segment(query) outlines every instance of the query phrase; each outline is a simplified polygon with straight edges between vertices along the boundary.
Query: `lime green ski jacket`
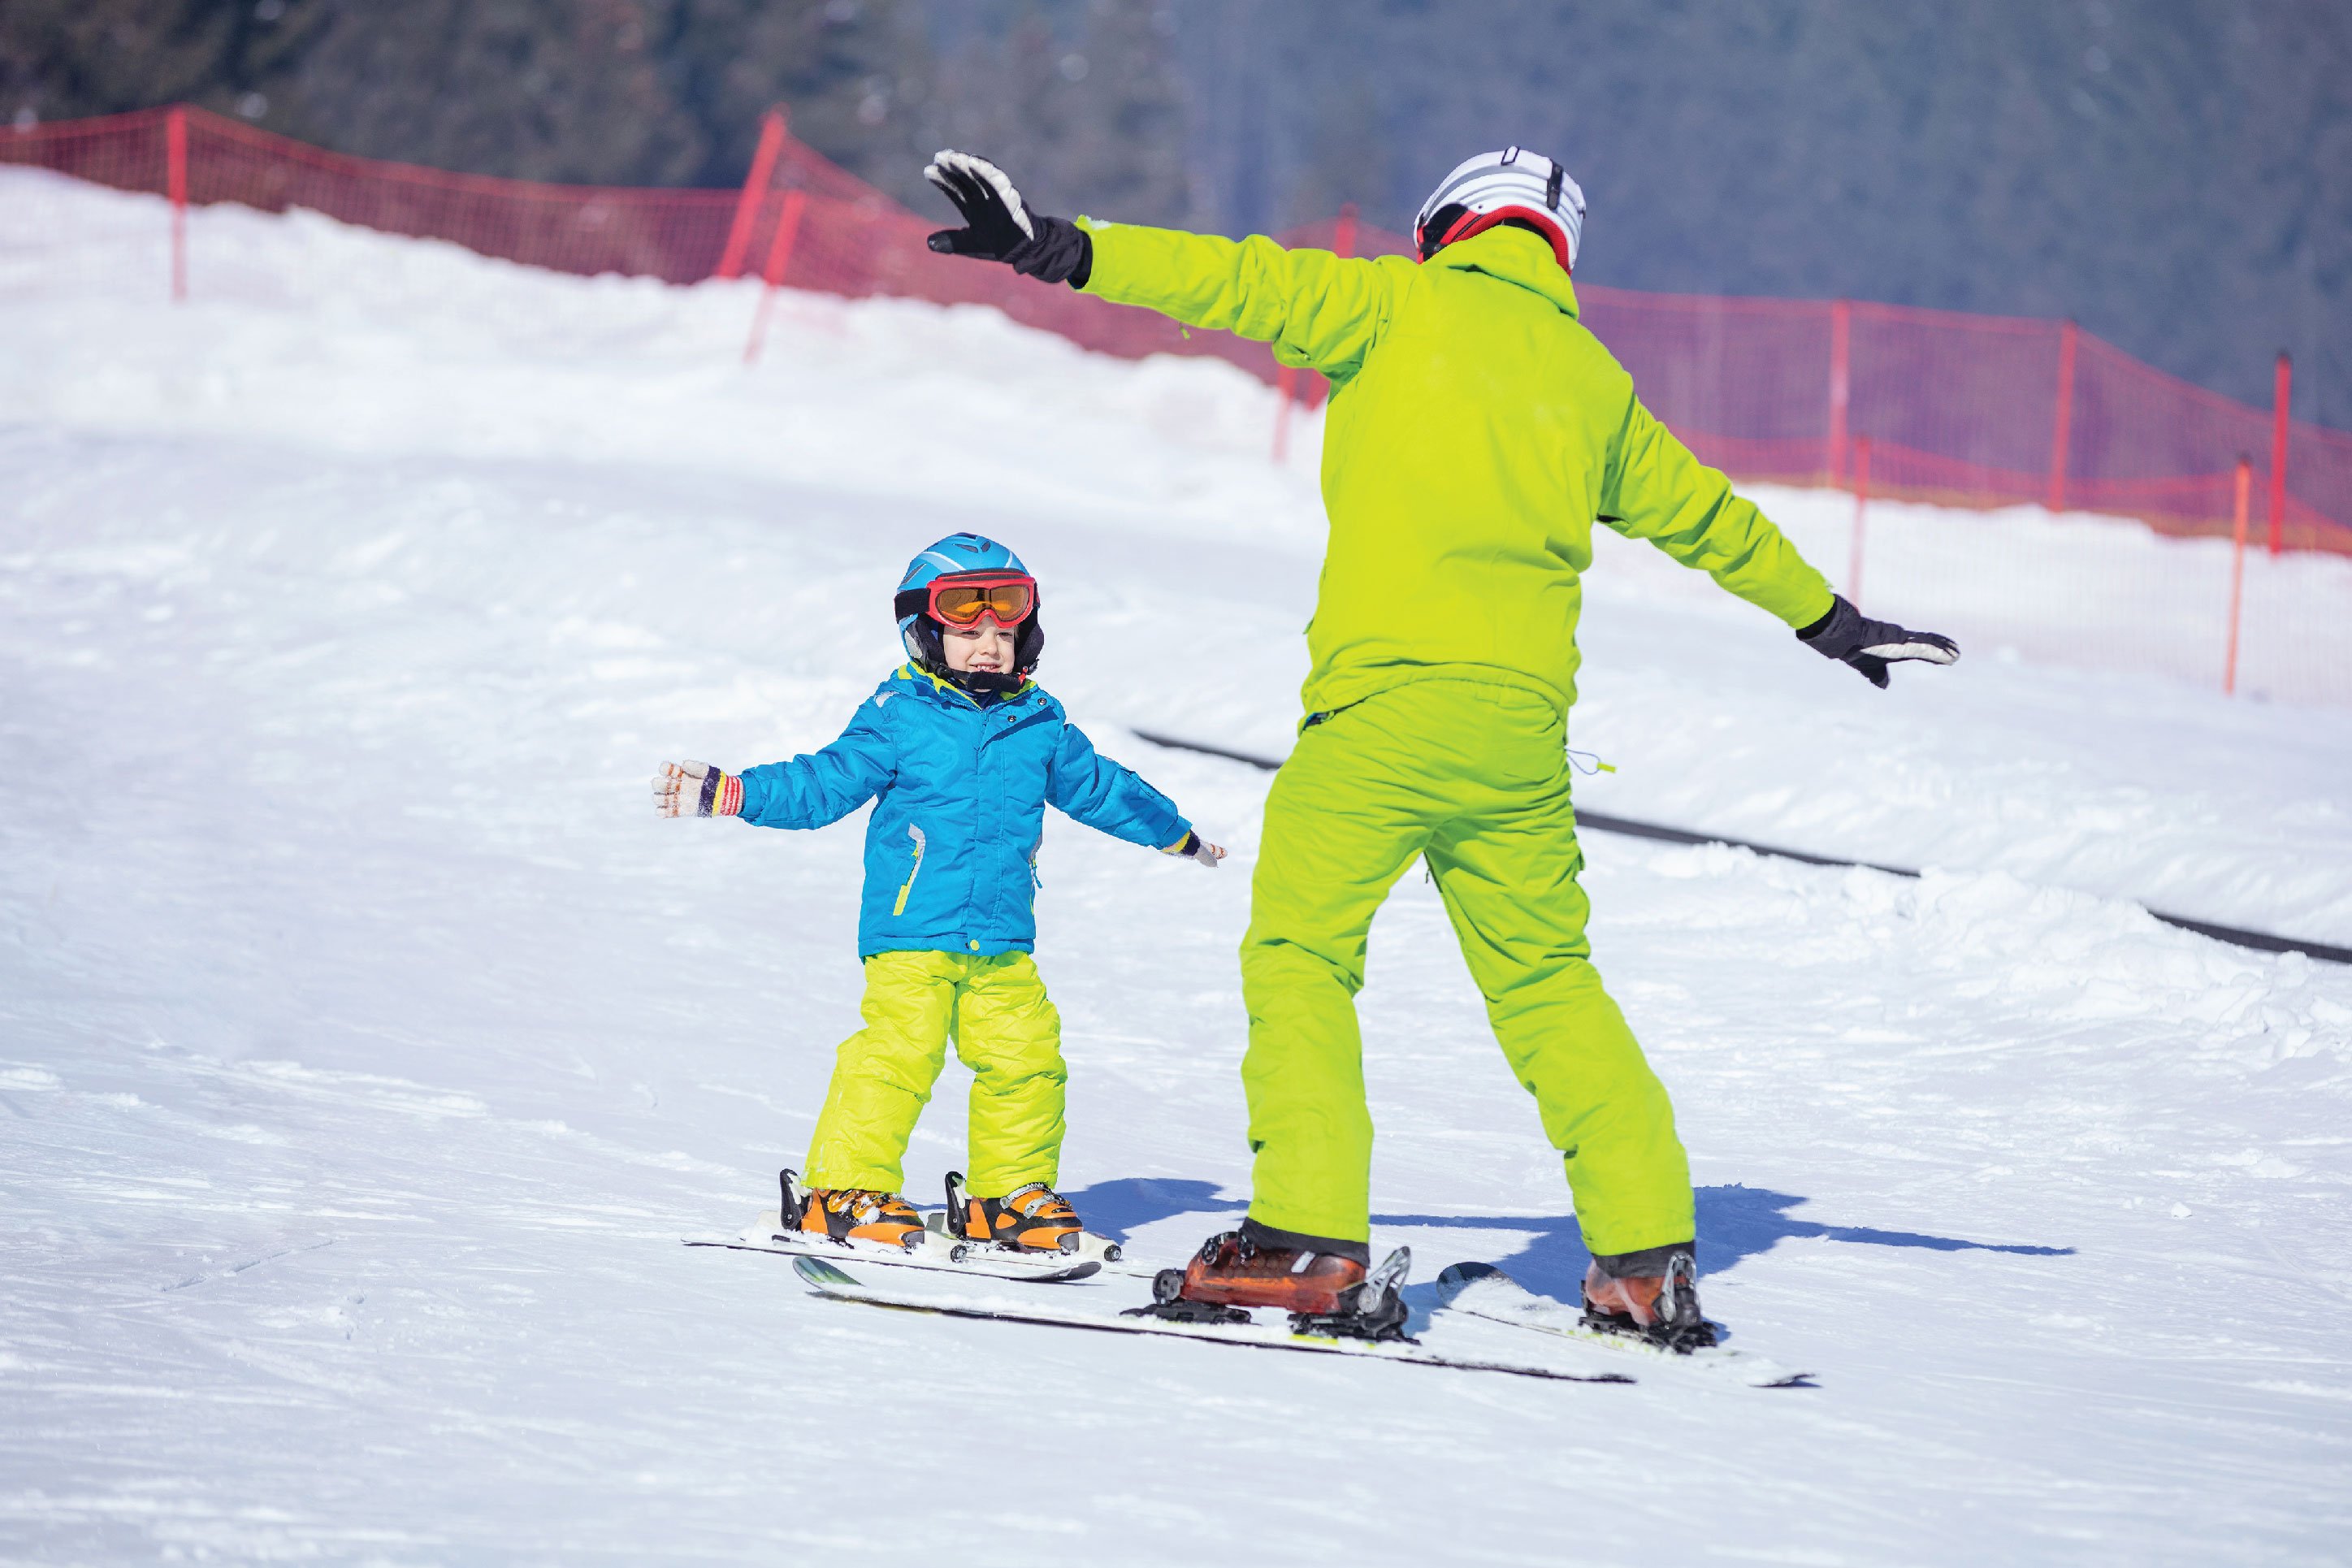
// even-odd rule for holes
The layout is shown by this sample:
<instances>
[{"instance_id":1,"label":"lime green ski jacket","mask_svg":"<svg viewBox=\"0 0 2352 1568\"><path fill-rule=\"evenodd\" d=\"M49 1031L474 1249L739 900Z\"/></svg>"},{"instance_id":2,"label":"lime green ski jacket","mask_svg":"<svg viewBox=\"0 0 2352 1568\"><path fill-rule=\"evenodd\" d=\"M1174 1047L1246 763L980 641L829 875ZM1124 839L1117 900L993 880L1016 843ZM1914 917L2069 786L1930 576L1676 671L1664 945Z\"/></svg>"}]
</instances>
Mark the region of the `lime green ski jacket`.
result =
<instances>
[{"instance_id":1,"label":"lime green ski jacket","mask_svg":"<svg viewBox=\"0 0 2352 1568\"><path fill-rule=\"evenodd\" d=\"M1595 520L1652 543L1797 628L1829 612L1832 591L1771 523L1651 416L1611 353L1580 321L1572 282L1538 236L1504 226L1448 247L1425 264L1397 257L1345 260L1328 252L1082 219L1093 237L1089 293L1270 343L1280 363L1318 370L1332 380L1320 478L1330 532L1308 644L1313 668L1303 691L1307 714L1330 711L1405 681L1441 676L1499 680L1535 689L1563 710L1574 700L1581 574L1590 566Z\"/></svg>"}]
</instances>

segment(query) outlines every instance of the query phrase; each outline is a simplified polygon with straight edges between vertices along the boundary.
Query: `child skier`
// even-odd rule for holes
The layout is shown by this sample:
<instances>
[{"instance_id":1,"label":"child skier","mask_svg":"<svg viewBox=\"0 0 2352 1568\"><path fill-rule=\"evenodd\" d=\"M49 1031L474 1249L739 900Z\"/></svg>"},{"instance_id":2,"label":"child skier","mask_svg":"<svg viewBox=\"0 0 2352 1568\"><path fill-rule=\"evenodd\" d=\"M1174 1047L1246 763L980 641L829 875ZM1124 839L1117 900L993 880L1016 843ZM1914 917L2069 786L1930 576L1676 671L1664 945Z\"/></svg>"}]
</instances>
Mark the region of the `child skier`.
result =
<instances>
[{"instance_id":1,"label":"child skier","mask_svg":"<svg viewBox=\"0 0 2352 1568\"><path fill-rule=\"evenodd\" d=\"M1253 1202L1242 1230L1210 1238L1182 1277L1186 1301L1330 1315L1360 1299L1367 1277L1370 1144L1355 998L1363 983L1368 926L1391 885L1416 858L1431 868L1503 1048L1561 1157L1592 1265L1584 1287L1591 1318L1687 1349L1711 1336L1698 1308L1693 1193L1669 1099L1591 962L1564 733L1580 657L1574 637L1595 521L1649 542L1782 621L1806 644L1885 688L1890 661L1953 662L1950 640L1862 616L1719 472L1705 467L1640 404L1630 377L1580 321L1572 276L1586 214L1581 193L1555 161L1515 147L1465 160L1432 192L1414 226L1418 258L1345 259L1326 252L1033 213L1001 169L970 154L942 151L925 174L961 211L966 226L932 235L932 250L1006 264L1026 276L1271 343L1280 363L1318 369L1332 380L1321 470L1329 540L1311 624L1305 725L1268 797L1241 967L1251 1037L1243 1068L1255 1161Z\"/></svg>"},{"instance_id":2,"label":"child skier","mask_svg":"<svg viewBox=\"0 0 2352 1568\"><path fill-rule=\"evenodd\" d=\"M695 762L665 763L652 788L662 816L735 816L772 828L820 828L875 799L866 832L858 949L866 972L862 1028L843 1043L806 1160L806 1188L782 1223L832 1238L919 1246L923 1221L900 1193L902 1155L953 1040L960 1058L975 1075L970 1100L967 1194L958 1225L965 1236L1047 1254L1076 1249L1082 1230L1072 1206L1055 1192L1067 1073L1059 1047L1059 1019L1032 958L1035 865L1046 803L1100 831L1214 868L1224 851L1203 841L1167 798L1126 768L1099 755L1055 700L1029 679L1043 649L1036 583L1013 551L967 531L941 540L914 558L895 596L897 624L911 660L883 681L835 742L816 752L730 774Z\"/></svg>"}]
</instances>

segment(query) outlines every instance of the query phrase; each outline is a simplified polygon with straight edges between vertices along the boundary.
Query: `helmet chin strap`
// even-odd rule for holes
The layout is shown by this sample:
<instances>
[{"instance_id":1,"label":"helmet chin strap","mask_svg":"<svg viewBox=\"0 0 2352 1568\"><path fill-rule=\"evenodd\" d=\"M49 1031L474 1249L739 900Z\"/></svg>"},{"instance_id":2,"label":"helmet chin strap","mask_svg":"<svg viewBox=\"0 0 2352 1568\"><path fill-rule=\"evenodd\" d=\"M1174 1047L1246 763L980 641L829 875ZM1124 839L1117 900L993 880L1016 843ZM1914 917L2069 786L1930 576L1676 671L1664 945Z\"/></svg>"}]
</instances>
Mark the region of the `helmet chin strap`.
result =
<instances>
[{"instance_id":1,"label":"helmet chin strap","mask_svg":"<svg viewBox=\"0 0 2352 1568\"><path fill-rule=\"evenodd\" d=\"M956 670L950 665L947 679L974 694L1008 692L1018 689L1024 678L1019 672L971 669ZM972 623L971 627L988 626L1015 640L1016 648L1019 631L1019 623L1008 626L1002 622L992 611L988 611ZM942 664L946 663L942 637Z\"/></svg>"},{"instance_id":2,"label":"helmet chin strap","mask_svg":"<svg viewBox=\"0 0 2352 1568\"><path fill-rule=\"evenodd\" d=\"M972 695L1001 695L1017 691L1027 679L1027 670L1010 671L956 669L947 662L943 640L935 636L928 640L919 636L917 627L909 626L901 637L917 665ZM937 652L925 645L927 640L937 645Z\"/></svg>"}]
</instances>

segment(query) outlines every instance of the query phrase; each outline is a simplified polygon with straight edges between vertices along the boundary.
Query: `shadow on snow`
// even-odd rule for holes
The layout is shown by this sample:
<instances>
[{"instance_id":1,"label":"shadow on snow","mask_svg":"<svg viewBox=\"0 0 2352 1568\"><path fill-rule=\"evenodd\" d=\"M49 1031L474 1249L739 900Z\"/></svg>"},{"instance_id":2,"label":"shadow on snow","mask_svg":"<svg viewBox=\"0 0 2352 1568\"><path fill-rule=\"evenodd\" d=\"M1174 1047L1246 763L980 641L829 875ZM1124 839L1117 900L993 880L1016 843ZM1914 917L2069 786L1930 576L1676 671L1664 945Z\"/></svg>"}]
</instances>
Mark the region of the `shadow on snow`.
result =
<instances>
[{"instance_id":1,"label":"shadow on snow","mask_svg":"<svg viewBox=\"0 0 2352 1568\"><path fill-rule=\"evenodd\" d=\"M1851 1244L1951 1251L1982 1251L2036 1257L2072 1256L2073 1247L1990 1243L1911 1232L1823 1224L1794 1217L1788 1212L1809 1200L1801 1196L1733 1184L1696 1189L1699 1253L1703 1272L1717 1275L1789 1238L1818 1238ZM1375 1227L1497 1232L1526 1238L1517 1252L1491 1259L1530 1290L1574 1302L1590 1258L1573 1216L1374 1214ZM1213 1183L1186 1179L1118 1178L1067 1194L1090 1229L1124 1242L1132 1230L1192 1213L1230 1215L1244 1206L1244 1200L1228 1196ZM1484 1249L1465 1244L1465 1254L1478 1257ZM1442 1266L1460 1259L1449 1257L1428 1261Z\"/></svg>"}]
</instances>

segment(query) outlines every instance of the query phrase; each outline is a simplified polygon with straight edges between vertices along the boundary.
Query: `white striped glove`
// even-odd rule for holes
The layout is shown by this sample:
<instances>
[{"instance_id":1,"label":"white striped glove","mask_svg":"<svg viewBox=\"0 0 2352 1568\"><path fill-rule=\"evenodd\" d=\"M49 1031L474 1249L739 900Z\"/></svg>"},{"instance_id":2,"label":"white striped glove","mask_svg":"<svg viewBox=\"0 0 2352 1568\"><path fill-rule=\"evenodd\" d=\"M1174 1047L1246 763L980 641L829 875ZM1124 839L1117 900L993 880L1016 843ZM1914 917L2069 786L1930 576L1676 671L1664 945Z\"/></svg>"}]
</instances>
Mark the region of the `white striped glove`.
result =
<instances>
[{"instance_id":1,"label":"white striped glove","mask_svg":"<svg viewBox=\"0 0 2352 1568\"><path fill-rule=\"evenodd\" d=\"M741 778L698 762L689 761L682 763L665 763L651 783L656 812L665 817L696 816L700 817L740 816L742 795Z\"/></svg>"},{"instance_id":2,"label":"white striped glove","mask_svg":"<svg viewBox=\"0 0 2352 1568\"><path fill-rule=\"evenodd\" d=\"M1004 263L1024 275L1081 289L1089 279L1092 257L1091 237L1069 221L1033 212L1003 172L986 159L950 150L941 150L923 172L926 178L956 205L966 227L932 233L927 243L932 252Z\"/></svg>"},{"instance_id":3,"label":"white striped glove","mask_svg":"<svg viewBox=\"0 0 2352 1568\"><path fill-rule=\"evenodd\" d=\"M1798 639L1829 658L1849 664L1880 689L1889 686L1888 667L1893 662L1916 660L1948 666L1960 657L1956 642L1938 634L1910 631L1895 624L1864 617L1843 595L1834 595L1832 609L1813 624L1797 631Z\"/></svg>"},{"instance_id":4,"label":"white striped glove","mask_svg":"<svg viewBox=\"0 0 2352 1568\"><path fill-rule=\"evenodd\" d=\"M1192 858L1210 869L1214 869L1226 854L1225 850L1200 837L1196 832L1189 831L1184 840L1165 849L1163 853Z\"/></svg>"}]
</instances>

